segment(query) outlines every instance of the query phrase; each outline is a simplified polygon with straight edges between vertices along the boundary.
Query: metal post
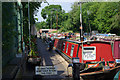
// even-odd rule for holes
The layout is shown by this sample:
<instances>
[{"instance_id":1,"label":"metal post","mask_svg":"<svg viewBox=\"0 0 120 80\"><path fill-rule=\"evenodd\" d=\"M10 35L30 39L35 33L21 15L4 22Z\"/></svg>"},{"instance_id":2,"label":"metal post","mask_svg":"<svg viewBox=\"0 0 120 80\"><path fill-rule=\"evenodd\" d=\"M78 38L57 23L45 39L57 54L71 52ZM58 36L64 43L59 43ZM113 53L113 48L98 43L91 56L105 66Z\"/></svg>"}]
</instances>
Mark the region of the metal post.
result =
<instances>
[{"instance_id":1,"label":"metal post","mask_svg":"<svg viewBox=\"0 0 120 80\"><path fill-rule=\"evenodd\" d=\"M2 13L2 9L3 5L2 7L2 1L0 1L0 13L1 11L0 18L0 44L1 46L3 42L2 41L2 35L3 37L2 32L2 16L3 18ZM0 79L2 80L2 67L3 69L2 65L2 61L3 63L2 58L3 58L2 53L2 48L4 47L0 46L0 65L1 63L0 68Z\"/></svg>"},{"instance_id":2,"label":"metal post","mask_svg":"<svg viewBox=\"0 0 120 80\"><path fill-rule=\"evenodd\" d=\"M72 57L73 68L72 66L73 72L73 80L80 80L80 74L79 70L80 72L80 67L79 58L77 57L73 58Z\"/></svg>"},{"instance_id":3,"label":"metal post","mask_svg":"<svg viewBox=\"0 0 120 80\"><path fill-rule=\"evenodd\" d=\"M80 64L78 63L73 63L73 80L80 80Z\"/></svg>"},{"instance_id":4,"label":"metal post","mask_svg":"<svg viewBox=\"0 0 120 80\"><path fill-rule=\"evenodd\" d=\"M82 28L83 30L82 23L82 5L81 7L82 2L80 2L80 21L81 27L80 25L81 33L81 38L80 36L82 43L82 64L83 62L83 39L84 41L83 35Z\"/></svg>"},{"instance_id":5,"label":"metal post","mask_svg":"<svg viewBox=\"0 0 120 80\"><path fill-rule=\"evenodd\" d=\"M80 38L82 41L83 36L82 32L83 34L82 29L83 29L82 24L82 5L81 7L82 2L80 2L80 21L81 27L80 25L81 32L81 36L80 34L81 37Z\"/></svg>"},{"instance_id":6,"label":"metal post","mask_svg":"<svg viewBox=\"0 0 120 80\"><path fill-rule=\"evenodd\" d=\"M30 38L31 40L30 29L30 19L29 6L29 0L28 1L28 20L29 32L29 41L30 51L31 49L31 41Z\"/></svg>"}]
</instances>

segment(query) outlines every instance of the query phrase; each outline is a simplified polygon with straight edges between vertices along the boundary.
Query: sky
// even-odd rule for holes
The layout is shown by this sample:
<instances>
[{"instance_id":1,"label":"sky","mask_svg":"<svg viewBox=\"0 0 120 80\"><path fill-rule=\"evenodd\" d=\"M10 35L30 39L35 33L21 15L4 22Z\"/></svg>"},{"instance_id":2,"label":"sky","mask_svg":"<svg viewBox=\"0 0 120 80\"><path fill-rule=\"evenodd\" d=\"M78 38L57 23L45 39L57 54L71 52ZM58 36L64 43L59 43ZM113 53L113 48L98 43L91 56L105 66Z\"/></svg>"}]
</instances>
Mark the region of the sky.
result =
<instances>
[{"instance_id":1,"label":"sky","mask_svg":"<svg viewBox=\"0 0 120 80\"><path fill-rule=\"evenodd\" d=\"M56 2L49 0L47 0L49 4L49 5L55 4L53 5L61 5L62 9L65 10L66 13L70 11L71 9L71 7L74 2ZM38 20L37 22L45 21L41 16L41 12L44 7L47 6L48 6L48 4L43 2L42 1L41 7L38 9L37 16L34 17L39 19Z\"/></svg>"}]
</instances>

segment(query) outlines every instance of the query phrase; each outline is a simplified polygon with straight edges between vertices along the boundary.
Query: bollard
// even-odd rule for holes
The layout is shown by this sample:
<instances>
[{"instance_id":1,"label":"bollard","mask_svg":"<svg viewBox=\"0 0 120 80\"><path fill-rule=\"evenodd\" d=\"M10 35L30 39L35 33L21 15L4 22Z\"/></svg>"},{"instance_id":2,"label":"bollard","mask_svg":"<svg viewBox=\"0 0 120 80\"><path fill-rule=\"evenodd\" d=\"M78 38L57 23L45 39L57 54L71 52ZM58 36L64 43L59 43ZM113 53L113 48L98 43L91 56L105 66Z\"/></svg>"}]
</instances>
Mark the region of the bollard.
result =
<instances>
[{"instance_id":1,"label":"bollard","mask_svg":"<svg viewBox=\"0 0 120 80\"><path fill-rule=\"evenodd\" d=\"M79 63L73 63L73 80L80 80L80 67Z\"/></svg>"},{"instance_id":2,"label":"bollard","mask_svg":"<svg viewBox=\"0 0 120 80\"><path fill-rule=\"evenodd\" d=\"M80 80L80 67L79 58L77 57L73 58L72 57L73 66L72 70L73 68L73 80Z\"/></svg>"}]
</instances>

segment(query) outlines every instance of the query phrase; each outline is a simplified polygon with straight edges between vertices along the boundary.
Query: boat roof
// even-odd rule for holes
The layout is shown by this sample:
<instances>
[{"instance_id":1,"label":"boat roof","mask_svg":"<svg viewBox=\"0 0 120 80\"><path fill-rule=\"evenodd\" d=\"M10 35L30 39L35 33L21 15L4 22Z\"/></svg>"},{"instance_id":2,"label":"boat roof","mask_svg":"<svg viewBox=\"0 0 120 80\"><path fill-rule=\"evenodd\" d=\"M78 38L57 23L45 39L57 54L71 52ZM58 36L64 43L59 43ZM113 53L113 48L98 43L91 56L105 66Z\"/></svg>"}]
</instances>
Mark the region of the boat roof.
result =
<instances>
[{"instance_id":1,"label":"boat roof","mask_svg":"<svg viewBox=\"0 0 120 80\"><path fill-rule=\"evenodd\" d=\"M62 40L63 40L74 43L79 44L83 44L81 43L85 44L89 42L90 43L106 43L110 44L112 42L110 41L97 40L88 40L81 42L82 41L77 41L68 39L60 38L56 38Z\"/></svg>"}]
</instances>

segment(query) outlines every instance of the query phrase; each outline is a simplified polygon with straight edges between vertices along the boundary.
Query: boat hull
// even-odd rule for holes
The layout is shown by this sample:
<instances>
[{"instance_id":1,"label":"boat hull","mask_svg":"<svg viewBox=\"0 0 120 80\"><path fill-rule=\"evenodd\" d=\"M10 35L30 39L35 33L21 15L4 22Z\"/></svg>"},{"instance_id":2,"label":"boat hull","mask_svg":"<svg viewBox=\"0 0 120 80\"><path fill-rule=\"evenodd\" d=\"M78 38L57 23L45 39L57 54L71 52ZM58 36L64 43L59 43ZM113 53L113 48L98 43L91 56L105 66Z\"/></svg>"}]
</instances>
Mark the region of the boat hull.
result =
<instances>
[{"instance_id":1,"label":"boat hull","mask_svg":"<svg viewBox=\"0 0 120 80\"><path fill-rule=\"evenodd\" d=\"M85 73L81 73L80 76L85 80L113 80L114 78L114 77L120 68L120 66L117 67L116 67L103 71L104 70L93 72Z\"/></svg>"}]
</instances>

